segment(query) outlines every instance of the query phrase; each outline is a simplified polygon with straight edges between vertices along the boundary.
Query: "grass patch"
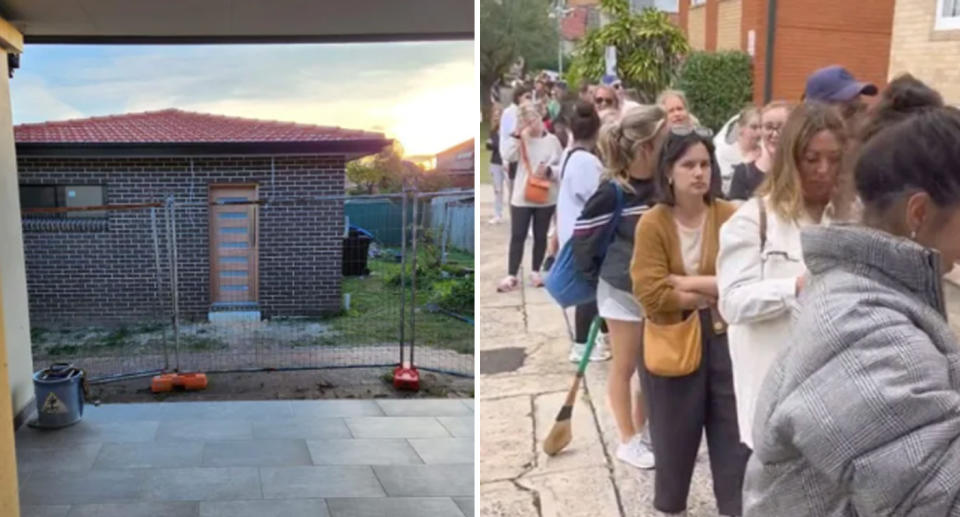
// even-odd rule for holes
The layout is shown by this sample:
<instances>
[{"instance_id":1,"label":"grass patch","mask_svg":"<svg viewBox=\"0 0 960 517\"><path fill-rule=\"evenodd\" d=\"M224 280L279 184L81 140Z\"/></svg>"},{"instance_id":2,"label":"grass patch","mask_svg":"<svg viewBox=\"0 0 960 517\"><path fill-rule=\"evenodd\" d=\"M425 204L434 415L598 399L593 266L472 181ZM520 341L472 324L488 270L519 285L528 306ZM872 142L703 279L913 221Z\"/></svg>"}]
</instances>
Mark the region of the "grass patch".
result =
<instances>
[{"instance_id":1,"label":"grass patch","mask_svg":"<svg viewBox=\"0 0 960 517\"><path fill-rule=\"evenodd\" d=\"M401 291L397 279L401 271L400 264L387 260L373 259L367 262L372 274L366 277L348 277L343 279L343 293L351 293L351 309L342 316L325 321L336 333L322 336L317 341L333 344L363 344L371 342L394 343L399 341ZM473 352L473 326L442 314L429 313L421 308L433 297L434 284L438 281L418 265L418 269L421 273L418 277L416 339L418 345L455 350L462 353ZM459 251L452 251L448 256L448 265L452 267L473 267L473 256ZM418 250L418 262L422 259L425 266L429 250ZM405 311L410 311L409 274L405 281L408 290ZM405 331L405 340L409 341L411 328L408 316Z\"/></svg>"},{"instance_id":2,"label":"grass patch","mask_svg":"<svg viewBox=\"0 0 960 517\"><path fill-rule=\"evenodd\" d=\"M180 341L181 349L185 349L197 351L216 350L225 349L229 346L224 342L218 339L210 337L200 336L181 335Z\"/></svg>"}]
</instances>

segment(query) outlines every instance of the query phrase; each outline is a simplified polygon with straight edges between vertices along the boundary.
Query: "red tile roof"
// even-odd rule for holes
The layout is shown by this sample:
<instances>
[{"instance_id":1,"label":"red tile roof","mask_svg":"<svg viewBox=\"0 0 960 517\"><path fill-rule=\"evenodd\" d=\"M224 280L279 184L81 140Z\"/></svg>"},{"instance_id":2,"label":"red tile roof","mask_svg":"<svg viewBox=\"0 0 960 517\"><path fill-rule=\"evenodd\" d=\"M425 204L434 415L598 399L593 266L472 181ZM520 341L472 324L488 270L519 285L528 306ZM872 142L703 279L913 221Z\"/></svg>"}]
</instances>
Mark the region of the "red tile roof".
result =
<instances>
[{"instance_id":1,"label":"red tile roof","mask_svg":"<svg viewBox=\"0 0 960 517\"><path fill-rule=\"evenodd\" d=\"M287 122L230 117L171 109L158 111L20 125L14 126L15 142L20 143L81 144L170 143L343 142L374 139L383 140L384 134Z\"/></svg>"}]
</instances>

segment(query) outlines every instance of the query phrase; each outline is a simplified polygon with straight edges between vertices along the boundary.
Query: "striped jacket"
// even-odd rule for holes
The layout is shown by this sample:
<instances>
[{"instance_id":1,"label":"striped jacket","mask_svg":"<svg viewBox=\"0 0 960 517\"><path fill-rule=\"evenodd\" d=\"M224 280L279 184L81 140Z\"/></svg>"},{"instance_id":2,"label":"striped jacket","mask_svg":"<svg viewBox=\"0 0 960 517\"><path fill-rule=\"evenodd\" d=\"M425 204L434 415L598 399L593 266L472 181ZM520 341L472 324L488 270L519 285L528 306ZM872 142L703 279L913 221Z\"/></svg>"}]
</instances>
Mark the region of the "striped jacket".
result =
<instances>
[{"instance_id":1,"label":"striped jacket","mask_svg":"<svg viewBox=\"0 0 960 517\"><path fill-rule=\"evenodd\" d=\"M600 259L608 235L607 230L612 219L616 203L615 185L604 181L586 203L575 225L571 241L576 262L582 271L592 277L599 277L617 289L632 292L632 284L629 271L633 250L635 227L641 215L653 206L654 186L652 180L640 180L632 179L630 183L635 192L623 189L623 211L613 240L602 263Z\"/></svg>"},{"instance_id":2,"label":"striped jacket","mask_svg":"<svg viewBox=\"0 0 960 517\"><path fill-rule=\"evenodd\" d=\"M754 453L749 462L744 485L744 517L857 516L960 516L960 346L946 321L939 254L908 240L862 227L842 225L806 229L802 234L803 256L812 277L801 295L789 342L776 359L761 388L753 427Z\"/></svg>"}]
</instances>

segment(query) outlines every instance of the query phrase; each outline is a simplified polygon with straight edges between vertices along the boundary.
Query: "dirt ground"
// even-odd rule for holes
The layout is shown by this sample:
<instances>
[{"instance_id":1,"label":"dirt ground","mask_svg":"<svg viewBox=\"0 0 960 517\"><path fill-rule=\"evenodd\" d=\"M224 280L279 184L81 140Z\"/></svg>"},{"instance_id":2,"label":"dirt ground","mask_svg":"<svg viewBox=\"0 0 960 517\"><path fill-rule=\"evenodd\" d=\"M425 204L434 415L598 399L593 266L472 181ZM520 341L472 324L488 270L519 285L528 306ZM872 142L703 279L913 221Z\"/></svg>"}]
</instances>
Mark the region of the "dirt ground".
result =
<instances>
[{"instance_id":1,"label":"dirt ground","mask_svg":"<svg viewBox=\"0 0 960 517\"><path fill-rule=\"evenodd\" d=\"M392 371L381 368L354 368L344 369L208 374L208 388L202 391L153 394L150 390L150 377L90 385L91 398L104 403L170 401L256 400L323 399L418 398L471 398L474 394L474 383L472 379L420 370L421 388L419 392L397 391L391 385Z\"/></svg>"}]
</instances>

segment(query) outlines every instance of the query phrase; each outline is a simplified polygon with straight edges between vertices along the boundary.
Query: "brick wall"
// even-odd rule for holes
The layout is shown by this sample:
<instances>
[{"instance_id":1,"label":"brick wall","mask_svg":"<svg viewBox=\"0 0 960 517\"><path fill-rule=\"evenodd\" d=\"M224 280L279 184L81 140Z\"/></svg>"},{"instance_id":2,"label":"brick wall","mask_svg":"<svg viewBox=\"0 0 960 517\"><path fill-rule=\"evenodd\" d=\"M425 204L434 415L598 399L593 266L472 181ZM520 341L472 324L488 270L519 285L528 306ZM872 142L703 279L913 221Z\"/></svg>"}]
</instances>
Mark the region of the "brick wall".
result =
<instances>
[{"instance_id":1,"label":"brick wall","mask_svg":"<svg viewBox=\"0 0 960 517\"><path fill-rule=\"evenodd\" d=\"M890 79L904 72L909 72L932 87L940 91L947 103L960 105L960 31L933 31L936 15L937 0L897 0L894 17L889 68L886 75Z\"/></svg>"},{"instance_id":2,"label":"brick wall","mask_svg":"<svg viewBox=\"0 0 960 517\"><path fill-rule=\"evenodd\" d=\"M721 0L718 5L717 24L717 37L716 50L741 50L746 48L741 46L741 29L742 7L741 0Z\"/></svg>"},{"instance_id":3,"label":"brick wall","mask_svg":"<svg viewBox=\"0 0 960 517\"><path fill-rule=\"evenodd\" d=\"M170 315L169 279L164 209L157 209L162 271L160 292L157 300L155 257L149 209L109 213L107 221L24 221L24 238L31 321L41 324L83 321L113 322L162 318ZM172 194L179 203L206 203L210 184L257 183L261 199L276 200L307 196L344 194L344 157L332 156L275 157L272 175L270 157L70 158L19 157L19 183L72 185L105 184L107 204L122 204L160 201ZM266 317L281 315L316 315L339 310L343 219L342 200L295 205L281 204L259 208L259 281L260 307ZM190 319L204 319L210 306L208 209L204 206L183 206L176 214L181 316Z\"/></svg>"},{"instance_id":4,"label":"brick wall","mask_svg":"<svg viewBox=\"0 0 960 517\"><path fill-rule=\"evenodd\" d=\"M688 42L693 50L706 50L706 5L690 6L687 17L688 29Z\"/></svg>"},{"instance_id":5,"label":"brick wall","mask_svg":"<svg viewBox=\"0 0 960 517\"><path fill-rule=\"evenodd\" d=\"M816 69L833 64L844 65L859 79L873 82L882 88L886 81L889 60L894 0L877 0L868 4L860 2L839 2L835 0L808 0L782 1L778 2L775 42L772 98L798 101L803 92L807 76ZM754 89L756 102L762 102L765 70L767 27L767 0L742 0L741 42L746 50L747 33L753 29L756 33L756 55L754 59Z\"/></svg>"}]
</instances>

